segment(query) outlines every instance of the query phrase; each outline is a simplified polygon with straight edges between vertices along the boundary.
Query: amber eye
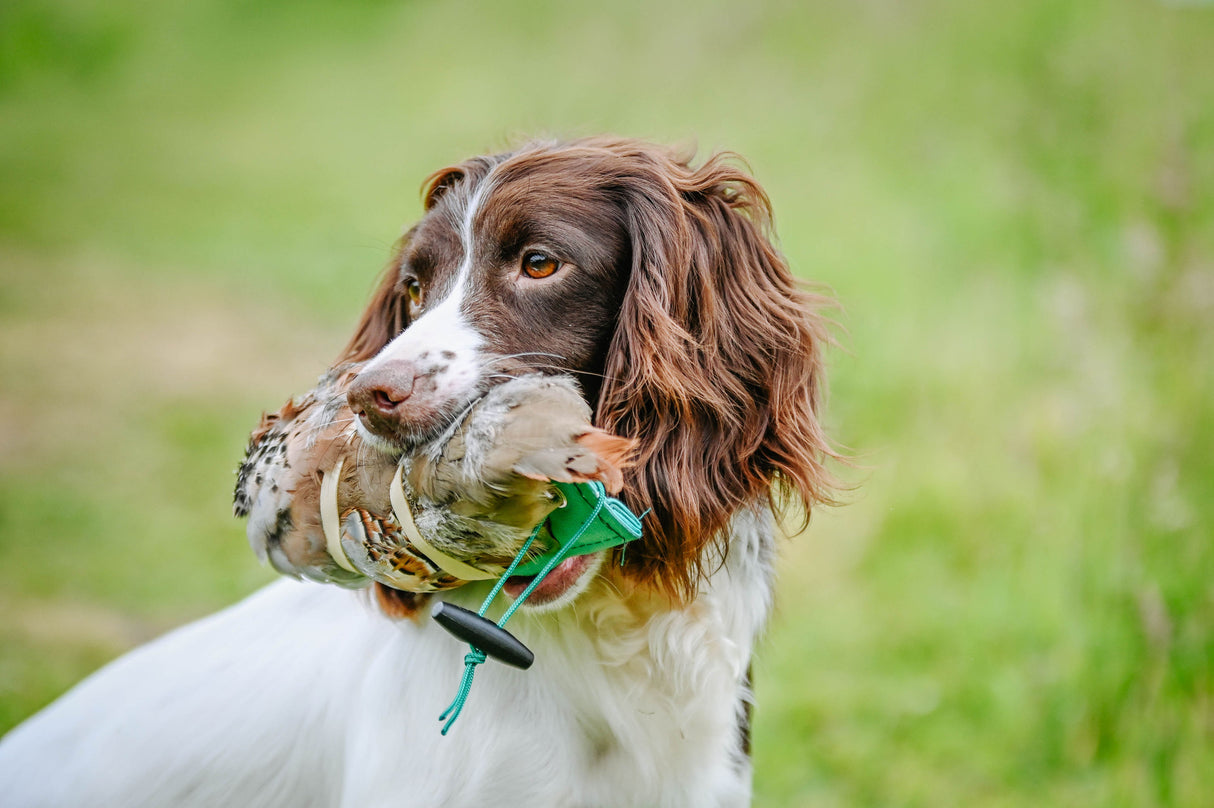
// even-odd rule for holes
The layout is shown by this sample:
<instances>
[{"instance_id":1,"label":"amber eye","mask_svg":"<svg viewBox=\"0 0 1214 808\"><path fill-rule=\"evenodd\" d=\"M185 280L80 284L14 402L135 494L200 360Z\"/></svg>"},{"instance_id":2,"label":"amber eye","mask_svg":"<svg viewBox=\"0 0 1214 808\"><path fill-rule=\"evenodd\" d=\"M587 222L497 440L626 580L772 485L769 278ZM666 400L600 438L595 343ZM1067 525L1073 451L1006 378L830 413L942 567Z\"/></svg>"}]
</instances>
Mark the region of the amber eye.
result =
<instances>
[{"instance_id":1,"label":"amber eye","mask_svg":"<svg viewBox=\"0 0 1214 808\"><path fill-rule=\"evenodd\" d=\"M527 252L523 258L522 270L529 278L540 279L549 277L561 268L562 264L559 260L540 252Z\"/></svg>"},{"instance_id":2,"label":"amber eye","mask_svg":"<svg viewBox=\"0 0 1214 808\"><path fill-rule=\"evenodd\" d=\"M422 296L422 290L419 282L415 279L410 279L407 283L406 288L406 292L410 305L415 308L421 306Z\"/></svg>"}]
</instances>

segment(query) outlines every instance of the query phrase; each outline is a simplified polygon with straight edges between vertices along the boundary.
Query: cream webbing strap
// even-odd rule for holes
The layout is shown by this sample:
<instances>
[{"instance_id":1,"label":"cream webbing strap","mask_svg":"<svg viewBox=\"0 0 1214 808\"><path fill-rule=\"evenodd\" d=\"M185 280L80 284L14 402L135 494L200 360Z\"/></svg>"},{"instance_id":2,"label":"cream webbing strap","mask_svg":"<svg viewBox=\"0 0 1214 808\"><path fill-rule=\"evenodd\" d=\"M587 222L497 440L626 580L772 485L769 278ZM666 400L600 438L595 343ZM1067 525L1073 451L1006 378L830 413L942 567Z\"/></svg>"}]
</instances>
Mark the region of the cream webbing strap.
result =
<instances>
[{"instance_id":1,"label":"cream webbing strap","mask_svg":"<svg viewBox=\"0 0 1214 808\"><path fill-rule=\"evenodd\" d=\"M360 574L358 570L352 565L340 544L339 514L337 497L343 461L339 460L335 467L329 473L323 473L320 492L320 503L321 521L328 553L338 565L353 573Z\"/></svg>"},{"instance_id":2,"label":"cream webbing strap","mask_svg":"<svg viewBox=\"0 0 1214 808\"><path fill-rule=\"evenodd\" d=\"M409 541L422 553L446 572L463 580L477 580L498 578L497 574L482 570L452 557L438 550L423 538L413 518L410 506L403 490L402 469L399 465L390 485L389 492L394 514ZM321 521L328 553L339 566L353 573L361 574L350 561L341 544L339 519L338 490L343 461L338 461L335 467L322 477L320 496Z\"/></svg>"},{"instance_id":3,"label":"cream webbing strap","mask_svg":"<svg viewBox=\"0 0 1214 808\"><path fill-rule=\"evenodd\" d=\"M441 552L423 538L415 522L406 496L403 489L402 467L398 466L389 488L390 500L397 520L411 543L423 554L446 572L462 580L483 580L499 578L499 574L488 572L475 567Z\"/></svg>"}]
</instances>

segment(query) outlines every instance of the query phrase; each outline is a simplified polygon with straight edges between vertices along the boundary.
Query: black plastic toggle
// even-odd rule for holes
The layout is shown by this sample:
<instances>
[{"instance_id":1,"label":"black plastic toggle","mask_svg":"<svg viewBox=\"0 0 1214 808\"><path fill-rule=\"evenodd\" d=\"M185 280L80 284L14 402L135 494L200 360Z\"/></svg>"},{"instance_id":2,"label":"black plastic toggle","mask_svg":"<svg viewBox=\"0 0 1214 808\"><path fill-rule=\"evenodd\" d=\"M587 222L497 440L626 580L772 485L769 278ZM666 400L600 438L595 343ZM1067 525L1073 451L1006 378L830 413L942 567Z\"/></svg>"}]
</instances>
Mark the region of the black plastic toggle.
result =
<instances>
[{"instance_id":1,"label":"black plastic toggle","mask_svg":"<svg viewBox=\"0 0 1214 808\"><path fill-rule=\"evenodd\" d=\"M454 636L483 651L486 656L520 669L528 669L534 662L534 653L508 631L474 612L444 601L439 601L432 610L432 617L446 630Z\"/></svg>"}]
</instances>

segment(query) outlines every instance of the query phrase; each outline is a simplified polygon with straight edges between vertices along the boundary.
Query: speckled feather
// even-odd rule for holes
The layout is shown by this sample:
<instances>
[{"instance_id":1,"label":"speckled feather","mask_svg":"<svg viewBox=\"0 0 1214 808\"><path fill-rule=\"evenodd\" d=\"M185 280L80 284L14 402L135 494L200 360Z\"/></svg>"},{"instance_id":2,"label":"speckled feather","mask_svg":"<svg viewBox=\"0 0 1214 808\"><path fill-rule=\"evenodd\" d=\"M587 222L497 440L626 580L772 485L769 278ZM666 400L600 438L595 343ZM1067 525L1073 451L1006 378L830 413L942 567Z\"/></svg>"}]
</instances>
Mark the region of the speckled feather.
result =
<instances>
[{"instance_id":1,"label":"speckled feather","mask_svg":"<svg viewBox=\"0 0 1214 808\"><path fill-rule=\"evenodd\" d=\"M234 508L237 516L249 516L248 537L257 554L283 574L349 586L364 586L372 579L407 592L432 592L464 583L444 572L408 540L392 512L388 492L397 464L403 466L403 487L419 531L438 550L492 572L502 572L532 531L561 501L551 481L574 482L598 479L617 491L632 443L592 427L589 409L571 377L528 375L497 385L475 402L444 436L401 457L383 453L362 442L344 393L359 366L341 366L322 377L314 390L291 401L278 413L263 415L238 472ZM341 460L343 470L338 486L341 544L357 574L344 569L329 556L320 519L320 480Z\"/></svg>"}]
</instances>

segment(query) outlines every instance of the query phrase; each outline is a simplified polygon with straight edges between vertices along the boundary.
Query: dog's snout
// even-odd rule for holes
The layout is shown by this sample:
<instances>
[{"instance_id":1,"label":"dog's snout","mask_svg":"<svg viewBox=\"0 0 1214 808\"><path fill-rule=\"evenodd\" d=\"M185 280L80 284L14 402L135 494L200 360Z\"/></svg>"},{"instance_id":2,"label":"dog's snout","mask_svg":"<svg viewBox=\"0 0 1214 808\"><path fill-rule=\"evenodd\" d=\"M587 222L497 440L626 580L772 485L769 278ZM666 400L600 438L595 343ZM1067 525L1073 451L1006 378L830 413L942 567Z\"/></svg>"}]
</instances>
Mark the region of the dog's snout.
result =
<instances>
[{"instance_id":1,"label":"dog's snout","mask_svg":"<svg viewBox=\"0 0 1214 808\"><path fill-rule=\"evenodd\" d=\"M475 395L477 365L469 360L459 365L461 356L455 349L395 345L393 350L367 364L352 380L346 397L363 433L385 441L384 450L412 447L439 434Z\"/></svg>"},{"instance_id":2,"label":"dog's snout","mask_svg":"<svg viewBox=\"0 0 1214 808\"><path fill-rule=\"evenodd\" d=\"M359 374L351 384L347 396L351 408L355 414L372 419L392 419L398 417L400 409L412 395L417 375L416 369L412 363L404 360L394 360Z\"/></svg>"}]
</instances>

